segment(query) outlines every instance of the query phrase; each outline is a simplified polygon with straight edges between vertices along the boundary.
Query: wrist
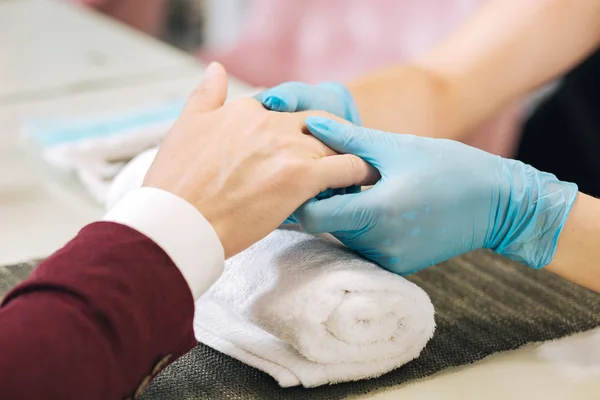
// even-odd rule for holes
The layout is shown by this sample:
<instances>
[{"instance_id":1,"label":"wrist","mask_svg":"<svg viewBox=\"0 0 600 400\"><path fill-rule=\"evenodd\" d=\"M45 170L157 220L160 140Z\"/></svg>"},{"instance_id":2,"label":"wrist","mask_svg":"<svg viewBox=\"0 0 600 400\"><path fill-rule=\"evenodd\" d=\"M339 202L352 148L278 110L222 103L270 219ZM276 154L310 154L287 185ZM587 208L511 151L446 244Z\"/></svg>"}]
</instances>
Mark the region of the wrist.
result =
<instances>
[{"instance_id":1,"label":"wrist","mask_svg":"<svg viewBox=\"0 0 600 400\"><path fill-rule=\"evenodd\" d=\"M453 81L442 75L416 64L409 64L379 71L348 83L347 87L355 102L365 127L390 132L408 133L419 136L459 140L463 139L460 131L461 122L460 103L456 100L459 96L458 88Z\"/></svg>"},{"instance_id":2,"label":"wrist","mask_svg":"<svg viewBox=\"0 0 600 400\"><path fill-rule=\"evenodd\" d=\"M222 244L224 256L226 260L239 252L239 245L236 241L235 229L235 225L231 223L231 217L226 211L219 207L213 207L209 204L213 202L202 202L196 206L197 210L204 216L211 226Z\"/></svg>"},{"instance_id":3,"label":"wrist","mask_svg":"<svg viewBox=\"0 0 600 400\"><path fill-rule=\"evenodd\" d=\"M523 263L532 268L542 268L551 262L555 253L558 240L578 193L578 189L576 184L559 180L552 174L541 172L529 165L513 160L503 159L502 172L503 178L500 184L498 207L491 241L487 247L504 256Z\"/></svg>"},{"instance_id":4,"label":"wrist","mask_svg":"<svg viewBox=\"0 0 600 400\"><path fill-rule=\"evenodd\" d=\"M149 187L141 187L133 190L123 197L106 215L103 220L122 224L134 229L148 237L161 247L179 269L187 282L195 299L197 298L213 284L222 272L224 259L222 242L208 220L188 201L170 192L160 189Z\"/></svg>"},{"instance_id":5,"label":"wrist","mask_svg":"<svg viewBox=\"0 0 600 400\"><path fill-rule=\"evenodd\" d=\"M556 252L551 264L545 268L564 278L596 291L600 293L600 272L597 261L600 257L600 249L597 238L600 237L600 201L583 193L579 193L561 233L557 245Z\"/></svg>"},{"instance_id":6,"label":"wrist","mask_svg":"<svg viewBox=\"0 0 600 400\"><path fill-rule=\"evenodd\" d=\"M180 199L189 206L194 208L206 223L211 228L220 244L220 248L226 260L236 253L237 244L235 243L235 231L232 226L231 219L231 212L228 208L228 202L214 199L219 196L207 190L208 185L204 185L202 190L195 192L188 191L186 187L159 185L148 183L144 187L154 188Z\"/></svg>"}]
</instances>

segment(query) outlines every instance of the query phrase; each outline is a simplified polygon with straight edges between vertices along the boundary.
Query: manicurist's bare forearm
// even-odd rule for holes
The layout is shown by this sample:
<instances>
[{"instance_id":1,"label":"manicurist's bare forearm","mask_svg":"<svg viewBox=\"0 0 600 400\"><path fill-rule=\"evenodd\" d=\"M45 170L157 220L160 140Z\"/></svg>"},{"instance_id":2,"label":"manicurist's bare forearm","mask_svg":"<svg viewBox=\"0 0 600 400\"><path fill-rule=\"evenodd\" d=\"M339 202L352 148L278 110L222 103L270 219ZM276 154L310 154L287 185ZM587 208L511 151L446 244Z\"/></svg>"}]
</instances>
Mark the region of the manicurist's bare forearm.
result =
<instances>
[{"instance_id":1,"label":"manicurist's bare forearm","mask_svg":"<svg viewBox=\"0 0 600 400\"><path fill-rule=\"evenodd\" d=\"M458 29L419 59L406 66L395 67L370 74L347 84L357 104L364 125L386 131L415 133L426 136L460 138L463 133L477 126L511 101L570 69L600 44L600 0L526 0L520 1L490 0Z\"/></svg>"},{"instance_id":2,"label":"manicurist's bare forearm","mask_svg":"<svg viewBox=\"0 0 600 400\"><path fill-rule=\"evenodd\" d=\"M579 193L560 236L553 262L545 268L560 276L600 293L600 200L584 194Z\"/></svg>"}]
</instances>

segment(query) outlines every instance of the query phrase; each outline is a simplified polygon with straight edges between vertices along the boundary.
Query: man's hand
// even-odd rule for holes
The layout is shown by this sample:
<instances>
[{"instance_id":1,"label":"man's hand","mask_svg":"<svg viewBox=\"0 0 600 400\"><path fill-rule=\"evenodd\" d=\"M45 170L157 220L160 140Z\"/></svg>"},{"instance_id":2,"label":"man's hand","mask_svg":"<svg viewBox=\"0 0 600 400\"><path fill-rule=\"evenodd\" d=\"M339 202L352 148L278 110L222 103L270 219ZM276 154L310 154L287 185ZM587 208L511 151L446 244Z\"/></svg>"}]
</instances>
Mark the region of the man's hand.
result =
<instances>
[{"instance_id":1,"label":"man's hand","mask_svg":"<svg viewBox=\"0 0 600 400\"><path fill-rule=\"evenodd\" d=\"M276 228L303 203L326 189L373 183L378 177L377 172L358 157L351 155L339 155L311 135L306 128L304 121L310 115L327 115L322 112L309 112L289 114L268 111L255 99L247 98L236 100L223 106L227 90L227 72L218 64L212 64L207 70L205 80L191 95L182 114L170 131L144 181L144 185L172 192L195 206L212 224L223 244L226 258L236 254L262 238Z\"/></svg>"}]
</instances>

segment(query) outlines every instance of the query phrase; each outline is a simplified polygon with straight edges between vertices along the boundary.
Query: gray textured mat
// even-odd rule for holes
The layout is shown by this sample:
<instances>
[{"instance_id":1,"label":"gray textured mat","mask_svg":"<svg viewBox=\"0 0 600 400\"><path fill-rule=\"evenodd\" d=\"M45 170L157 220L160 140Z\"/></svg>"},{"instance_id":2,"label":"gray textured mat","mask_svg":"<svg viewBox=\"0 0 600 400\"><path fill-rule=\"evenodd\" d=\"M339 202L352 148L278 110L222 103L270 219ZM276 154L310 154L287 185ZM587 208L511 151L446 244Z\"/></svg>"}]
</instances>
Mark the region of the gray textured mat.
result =
<instances>
[{"instance_id":1,"label":"gray textured mat","mask_svg":"<svg viewBox=\"0 0 600 400\"><path fill-rule=\"evenodd\" d=\"M310 389L296 388L282 389L267 375L201 344L168 368L150 385L142 397L146 400L193 399L341 399L350 395L363 394L381 388L393 386L430 375L446 368L475 362L493 353L515 349L527 343L553 339L600 326L600 295L565 281L547 272L531 270L514 264L487 252L475 252L409 277L429 294L436 309L437 332L418 359L377 379ZM17 266L0 267L0 294L25 277L34 268L34 262Z\"/></svg>"}]
</instances>

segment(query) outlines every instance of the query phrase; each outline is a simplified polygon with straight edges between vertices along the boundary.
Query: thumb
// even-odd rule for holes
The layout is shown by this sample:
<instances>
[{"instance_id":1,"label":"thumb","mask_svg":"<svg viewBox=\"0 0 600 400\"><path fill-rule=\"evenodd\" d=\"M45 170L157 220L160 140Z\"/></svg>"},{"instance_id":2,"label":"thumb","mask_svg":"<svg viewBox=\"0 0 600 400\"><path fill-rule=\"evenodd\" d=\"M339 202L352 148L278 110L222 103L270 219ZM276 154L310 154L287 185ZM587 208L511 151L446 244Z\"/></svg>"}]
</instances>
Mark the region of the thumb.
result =
<instances>
[{"instance_id":1,"label":"thumb","mask_svg":"<svg viewBox=\"0 0 600 400\"><path fill-rule=\"evenodd\" d=\"M313 199L309 200L295 211L293 216L302 226L307 233L329 233L343 231L351 231L360 230L366 222L365 217L368 214L362 211L360 207L360 199L364 197L367 193L357 193L353 194L337 195L323 200Z\"/></svg>"},{"instance_id":2,"label":"thumb","mask_svg":"<svg viewBox=\"0 0 600 400\"><path fill-rule=\"evenodd\" d=\"M203 80L190 95L184 110L202 113L212 111L222 106L226 100L227 94L227 74L223 66L219 63L213 62L207 67Z\"/></svg>"},{"instance_id":3,"label":"thumb","mask_svg":"<svg viewBox=\"0 0 600 400\"><path fill-rule=\"evenodd\" d=\"M321 117L308 117L305 122L307 127L312 134L326 145L337 152L347 154L353 154L363 159L377 168L379 167L377 160L377 149L382 142L384 142L381 132L360 127L346 123L341 123L329 118Z\"/></svg>"},{"instance_id":4,"label":"thumb","mask_svg":"<svg viewBox=\"0 0 600 400\"><path fill-rule=\"evenodd\" d=\"M306 84L295 82L287 82L269 89L253 97L263 104L264 107L271 111L284 112L294 112L307 110L300 107L299 101L302 96L307 96L306 90L305 88Z\"/></svg>"}]
</instances>

